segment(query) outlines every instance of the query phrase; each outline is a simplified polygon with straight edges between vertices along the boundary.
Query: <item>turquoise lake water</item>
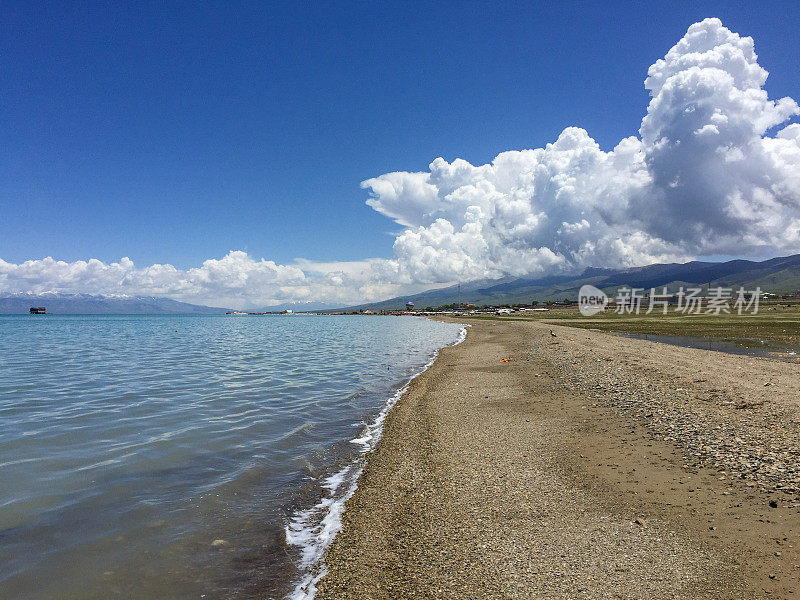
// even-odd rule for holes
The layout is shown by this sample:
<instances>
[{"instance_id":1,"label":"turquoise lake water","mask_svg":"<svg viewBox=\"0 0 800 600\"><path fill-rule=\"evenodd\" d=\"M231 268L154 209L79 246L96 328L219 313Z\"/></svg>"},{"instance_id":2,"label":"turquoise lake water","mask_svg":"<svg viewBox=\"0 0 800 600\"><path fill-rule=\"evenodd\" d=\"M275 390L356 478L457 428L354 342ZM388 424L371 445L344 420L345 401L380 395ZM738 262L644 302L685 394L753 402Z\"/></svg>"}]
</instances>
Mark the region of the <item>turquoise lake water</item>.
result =
<instances>
[{"instance_id":1,"label":"turquoise lake water","mask_svg":"<svg viewBox=\"0 0 800 600\"><path fill-rule=\"evenodd\" d=\"M288 316L128 316L0 315L0 599L96 599L280 598L291 592L320 546L317 536L327 497L353 483L331 485L331 476L356 478L368 423L374 424L395 392L426 365L438 349L458 341L462 326L409 317ZM306 528L287 537L287 525Z\"/></svg>"}]
</instances>

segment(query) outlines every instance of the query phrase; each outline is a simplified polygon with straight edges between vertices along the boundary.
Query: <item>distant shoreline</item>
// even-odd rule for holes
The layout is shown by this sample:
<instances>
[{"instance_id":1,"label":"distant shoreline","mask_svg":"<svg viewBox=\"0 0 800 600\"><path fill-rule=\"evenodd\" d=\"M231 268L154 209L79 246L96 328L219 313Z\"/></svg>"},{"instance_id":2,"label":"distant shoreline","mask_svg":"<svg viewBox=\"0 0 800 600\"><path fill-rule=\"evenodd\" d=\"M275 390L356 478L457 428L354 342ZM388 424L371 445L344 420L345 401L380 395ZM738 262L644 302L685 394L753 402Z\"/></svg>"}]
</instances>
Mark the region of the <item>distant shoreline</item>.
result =
<instances>
[{"instance_id":1,"label":"distant shoreline","mask_svg":"<svg viewBox=\"0 0 800 600\"><path fill-rule=\"evenodd\" d=\"M320 582L318 598L475 597L479 598L548 597L703 598L783 597L795 588L800 530L799 465L788 458L800 452L800 400L796 387L796 367L783 362L667 345L540 323L473 321L465 344L444 349L428 371L416 379L387 417L382 440L369 458L355 495L346 504L343 529L326 554L327 576Z\"/></svg>"}]
</instances>

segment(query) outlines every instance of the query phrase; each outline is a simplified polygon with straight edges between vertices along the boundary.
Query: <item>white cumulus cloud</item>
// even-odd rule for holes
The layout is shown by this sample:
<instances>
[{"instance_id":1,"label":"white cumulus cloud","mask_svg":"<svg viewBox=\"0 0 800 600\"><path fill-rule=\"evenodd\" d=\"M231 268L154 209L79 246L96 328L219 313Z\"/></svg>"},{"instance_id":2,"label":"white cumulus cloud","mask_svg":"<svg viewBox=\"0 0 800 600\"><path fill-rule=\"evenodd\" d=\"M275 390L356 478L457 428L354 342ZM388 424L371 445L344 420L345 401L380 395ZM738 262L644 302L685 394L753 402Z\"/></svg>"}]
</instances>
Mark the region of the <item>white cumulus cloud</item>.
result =
<instances>
[{"instance_id":1,"label":"white cumulus cloud","mask_svg":"<svg viewBox=\"0 0 800 600\"><path fill-rule=\"evenodd\" d=\"M584 128L566 127L556 141L541 148L502 152L489 164L475 166L464 160L434 159L426 172L392 172L362 182L370 194L367 204L404 228L394 240L394 258L325 263L300 260L283 266L236 250L188 271L161 264L138 268L127 257L110 264L93 259L68 263L49 258L16 264L0 261L0 291L56 291L147 294L235 307L309 299L348 303L370 301L456 281L577 271L588 266L630 266L716 254L770 254L800 252L800 125L790 121L800 110L793 98L770 100L764 87L768 74L758 63L752 39L727 30L717 18L692 25L683 38L649 69L644 84L651 96L637 136L622 139L610 152L603 151Z\"/></svg>"},{"instance_id":2,"label":"white cumulus cloud","mask_svg":"<svg viewBox=\"0 0 800 600\"><path fill-rule=\"evenodd\" d=\"M373 192L369 205L407 228L395 239L395 270L401 281L432 281L535 274L593 266L627 266L713 254L797 251L800 210L800 124L785 124L800 111L792 98L771 101L763 87L769 73L758 64L752 39L729 31L718 19L707 19L691 26L683 38L649 69L645 85L652 96L637 137L623 138L611 152L604 152L585 130L569 126L555 142L538 149L504 152L487 165L475 166L461 159L449 162L437 157L425 173L391 173L367 180L362 185Z\"/></svg>"},{"instance_id":3,"label":"white cumulus cloud","mask_svg":"<svg viewBox=\"0 0 800 600\"><path fill-rule=\"evenodd\" d=\"M300 267L280 265L263 259L257 261L240 251L232 251L222 258L206 260L201 267L181 271L170 265L156 264L138 269L129 258L123 258L119 262L105 263L96 259L72 262L58 261L50 257L39 260L31 260L18 264L9 263L0 259L0 290L8 292L59 292L105 294L152 295L167 296L180 299L225 300L238 305L261 298L266 293L280 297L282 290L292 296L291 290L302 287L308 278Z\"/></svg>"}]
</instances>

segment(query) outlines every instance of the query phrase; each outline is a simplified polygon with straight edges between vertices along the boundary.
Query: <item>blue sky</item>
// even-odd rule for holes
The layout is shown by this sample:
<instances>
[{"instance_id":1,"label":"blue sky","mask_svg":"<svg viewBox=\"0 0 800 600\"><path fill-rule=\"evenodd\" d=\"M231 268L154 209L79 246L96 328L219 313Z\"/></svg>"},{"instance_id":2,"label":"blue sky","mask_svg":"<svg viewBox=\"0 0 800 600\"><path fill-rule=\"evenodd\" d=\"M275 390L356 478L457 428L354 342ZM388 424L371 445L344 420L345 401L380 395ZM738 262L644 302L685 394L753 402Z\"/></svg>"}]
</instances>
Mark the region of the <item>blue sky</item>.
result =
<instances>
[{"instance_id":1,"label":"blue sky","mask_svg":"<svg viewBox=\"0 0 800 600\"><path fill-rule=\"evenodd\" d=\"M13 263L50 256L66 262L94 258L107 262L129 257L138 265L169 263L184 270L235 250L289 265L298 257L314 261L350 261L393 256L392 243L403 226L365 204L369 194L358 186L364 180L394 171L426 171L433 158L463 159L480 166L506 150L544 147L569 126L582 127L608 152L625 136L637 135L650 98L643 84L649 66L680 39L692 23L714 15L731 31L754 38L758 61L771 74L765 87L771 98L800 97L799 3L607 2L541 3L174 3L86 4L5 2L0 39L3 151L0 169L0 258Z\"/></svg>"}]
</instances>

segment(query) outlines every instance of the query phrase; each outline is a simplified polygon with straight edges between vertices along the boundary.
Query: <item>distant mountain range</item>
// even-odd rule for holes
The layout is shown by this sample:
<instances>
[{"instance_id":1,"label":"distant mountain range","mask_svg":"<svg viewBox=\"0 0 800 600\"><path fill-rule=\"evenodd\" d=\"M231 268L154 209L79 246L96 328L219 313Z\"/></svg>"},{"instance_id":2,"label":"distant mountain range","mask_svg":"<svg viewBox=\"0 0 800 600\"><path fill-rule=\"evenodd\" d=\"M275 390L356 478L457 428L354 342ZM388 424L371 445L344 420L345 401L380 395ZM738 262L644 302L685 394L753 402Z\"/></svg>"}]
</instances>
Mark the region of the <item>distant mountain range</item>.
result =
<instances>
[{"instance_id":1,"label":"distant mountain range","mask_svg":"<svg viewBox=\"0 0 800 600\"><path fill-rule=\"evenodd\" d=\"M164 298L140 296L104 296L100 295L56 293L36 294L20 293L16 294L0 294L0 314L11 314L28 313L31 307L44 307L49 314L224 314L227 309L195 305Z\"/></svg>"},{"instance_id":2,"label":"distant mountain range","mask_svg":"<svg viewBox=\"0 0 800 600\"><path fill-rule=\"evenodd\" d=\"M295 303L287 303L255 309L247 309L242 312L280 312L289 310L295 312L331 311L341 308L343 304L335 304L319 302L299 302Z\"/></svg>"},{"instance_id":3,"label":"distant mountain range","mask_svg":"<svg viewBox=\"0 0 800 600\"><path fill-rule=\"evenodd\" d=\"M667 286L670 291L676 291L680 286L743 287L749 291L759 286L763 291L780 294L795 293L800 289L800 254L757 262L745 260L736 260L724 262L710 262L694 261L682 264L676 263L660 264L624 269L587 268L581 275L567 275L538 278L511 278L462 284L460 296L457 286L453 286L395 298L380 302L350 307L344 310L398 310L405 307L406 302L413 302L417 308L434 307L460 302L481 305L497 305L569 299L576 300L580 286L589 283L611 294L621 286L646 288Z\"/></svg>"},{"instance_id":4,"label":"distant mountain range","mask_svg":"<svg viewBox=\"0 0 800 600\"><path fill-rule=\"evenodd\" d=\"M410 300L417 308L434 307L460 302L482 305L526 303L577 298L579 287L589 283L611 294L623 286L646 288L667 286L672 292L681 286L743 287L749 291L759 287L764 291L780 294L800 292L800 254L757 262L745 260L659 264L625 269L587 268L581 275L564 275L539 278L509 278L462 283L460 295L457 285L368 304L340 309L335 305L315 302L284 304L249 311L254 312L360 310L400 310ZM30 308L42 306L51 314L222 314L231 309L195 305L166 298L53 293L39 294L0 294L0 314L28 313Z\"/></svg>"}]
</instances>

